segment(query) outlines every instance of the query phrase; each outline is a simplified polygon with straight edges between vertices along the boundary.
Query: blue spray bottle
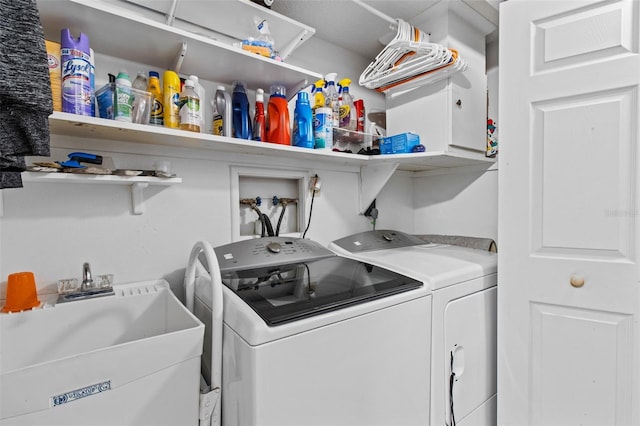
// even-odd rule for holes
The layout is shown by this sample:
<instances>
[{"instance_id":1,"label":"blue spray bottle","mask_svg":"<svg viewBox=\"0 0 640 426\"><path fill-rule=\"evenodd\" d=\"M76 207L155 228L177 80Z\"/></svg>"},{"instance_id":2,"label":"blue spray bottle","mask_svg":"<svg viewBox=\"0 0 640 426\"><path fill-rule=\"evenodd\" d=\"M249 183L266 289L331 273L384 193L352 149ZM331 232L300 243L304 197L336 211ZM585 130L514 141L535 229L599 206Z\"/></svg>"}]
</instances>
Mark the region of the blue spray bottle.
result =
<instances>
[{"instance_id":1,"label":"blue spray bottle","mask_svg":"<svg viewBox=\"0 0 640 426\"><path fill-rule=\"evenodd\" d=\"M314 144L313 113L309 101L309 97L308 93L304 91L300 91L297 95L296 105L294 111L293 134L293 145L295 146L314 149Z\"/></svg>"},{"instance_id":2,"label":"blue spray bottle","mask_svg":"<svg viewBox=\"0 0 640 426\"><path fill-rule=\"evenodd\" d=\"M236 138L247 139L252 140L252 127L249 112L249 102L245 90L244 83L240 81L235 81L233 84L232 103L233 125L233 136Z\"/></svg>"}]
</instances>

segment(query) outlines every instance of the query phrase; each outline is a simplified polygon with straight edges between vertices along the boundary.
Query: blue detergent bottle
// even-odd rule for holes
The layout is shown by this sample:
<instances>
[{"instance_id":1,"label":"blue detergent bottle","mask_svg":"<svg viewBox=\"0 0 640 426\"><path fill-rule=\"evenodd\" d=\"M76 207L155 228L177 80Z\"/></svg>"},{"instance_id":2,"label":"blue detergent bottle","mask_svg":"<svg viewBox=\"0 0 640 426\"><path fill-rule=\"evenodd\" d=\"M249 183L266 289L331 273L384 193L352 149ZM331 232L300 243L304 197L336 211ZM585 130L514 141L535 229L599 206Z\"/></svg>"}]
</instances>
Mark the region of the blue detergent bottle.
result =
<instances>
[{"instance_id":1,"label":"blue detergent bottle","mask_svg":"<svg viewBox=\"0 0 640 426\"><path fill-rule=\"evenodd\" d=\"M312 110L309 101L308 93L304 91L300 91L297 96L296 105L294 111L293 134L293 145L300 147L314 149L314 139L313 116Z\"/></svg>"},{"instance_id":2,"label":"blue detergent bottle","mask_svg":"<svg viewBox=\"0 0 640 426\"><path fill-rule=\"evenodd\" d=\"M233 135L235 138L248 139L252 139L252 127L249 112L249 101L245 91L245 84L241 81L236 81L233 83L232 104L232 111Z\"/></svg>"}]
</instances>

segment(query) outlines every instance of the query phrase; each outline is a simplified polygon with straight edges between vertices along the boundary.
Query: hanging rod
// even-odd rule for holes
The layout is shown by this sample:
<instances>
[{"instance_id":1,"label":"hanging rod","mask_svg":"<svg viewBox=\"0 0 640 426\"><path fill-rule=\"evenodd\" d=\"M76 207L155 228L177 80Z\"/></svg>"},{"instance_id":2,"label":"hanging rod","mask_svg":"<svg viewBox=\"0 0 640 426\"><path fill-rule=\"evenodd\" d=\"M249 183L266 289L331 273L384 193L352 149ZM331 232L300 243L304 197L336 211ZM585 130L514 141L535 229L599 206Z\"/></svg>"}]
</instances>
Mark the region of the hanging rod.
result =
<instances>
[{"instance_id":1,"label":"hanging rod","mask_svg":"<svg viewBox=\"0 0 640 426\"><path fill-rule=\"evenodd\" d=\"M375 15L390 23L391 29L397 29L397 20L381 12L375 8L365 3L361 0L352 0L352 2L356 4L370 12Z\"/></svg>"}]
</instances>

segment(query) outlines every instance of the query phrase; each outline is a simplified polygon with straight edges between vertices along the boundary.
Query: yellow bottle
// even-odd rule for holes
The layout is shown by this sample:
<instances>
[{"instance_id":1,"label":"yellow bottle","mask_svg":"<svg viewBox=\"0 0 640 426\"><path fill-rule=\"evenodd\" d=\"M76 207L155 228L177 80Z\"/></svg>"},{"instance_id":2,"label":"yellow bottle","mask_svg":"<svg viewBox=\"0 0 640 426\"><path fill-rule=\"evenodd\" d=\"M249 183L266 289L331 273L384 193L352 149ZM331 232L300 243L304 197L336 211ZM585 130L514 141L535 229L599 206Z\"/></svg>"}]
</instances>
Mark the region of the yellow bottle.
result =
<instances>
[{"instance_id":1,"label":"yellow bottle","mask_svg":"<svg viewBox=\"0 0 640 426\"><path fill-rule=\"evenodd\" d=\"M178 74L173 71L169 70L165 71L163 76L164 120L164 127L179 128L180 122L179 110L180 82Z\"/></svg>"}]
</instances>

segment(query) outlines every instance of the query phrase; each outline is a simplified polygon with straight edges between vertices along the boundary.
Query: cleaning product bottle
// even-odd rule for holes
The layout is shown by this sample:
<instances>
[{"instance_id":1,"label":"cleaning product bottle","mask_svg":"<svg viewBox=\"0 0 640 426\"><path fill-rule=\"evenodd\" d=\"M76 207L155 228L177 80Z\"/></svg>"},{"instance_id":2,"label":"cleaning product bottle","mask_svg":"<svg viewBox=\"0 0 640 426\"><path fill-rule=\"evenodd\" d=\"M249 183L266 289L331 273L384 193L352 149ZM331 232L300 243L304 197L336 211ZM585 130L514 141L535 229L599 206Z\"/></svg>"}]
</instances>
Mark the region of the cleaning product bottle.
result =
<instances>
[{"instance_id":1,"label":"cleaning product bottle","mask_svg":"<svg viewBox=\"0 0 640 426\"><path fill-rule=\"evenodd\" d=\"M291 145L291 136L289 114L288 103L286 97L286 90L284 86L274 84L271 88L271 94L268 102L267 125L267 141L269 142L287 145Z\"/></svg>"},{"instance_id":2,"label":"cleaning product bottle","mask_svg":"<svg viewBox=\"0 0 640 426\"><path fill-rule=\"evenodd\" d=\"M232 107L231 96L225 90L224 86L221 85L217 87L215 95L215 101L217 112L221 117L223 123L214 128L214 134L228 137L232 137Z\"/></svg>"},{"instance_id":3,"label":"cleaning product bottle","mask_svg":"<svg viewBox=\"0 0 640 426\"><path fill-rule=\"evenodd\" d=\"M184 87L179 99L180 129L195 132L200 132L201 113L200 104L200 100L195 90L195 86L193 80L187 79L184 84Z\"/></svg>"},{"instance_id":4,"label":"cleaning product bottle","mask_svg":"<svg viewBox=\"0 0 640 426\"><path fill-rule=\"evenodd\" d=\"M252 139L252 127L249 112L249 102L245 90L245 84L240 81L234 81L233 86L232 102L233 108L233 131L234 137L244 139Z\"/></svg>"},{"instance_id":5,"label":"cleaning product bottle","mask_svg":"<svg viewBox=\"0 0 640 426\"><path fill-rule=\"evenodd\" d=\"M119 121L128 122L132 122L133 95L131 90L132 84L126 71L123 70L118 73L116 80L115 93L116 106L115 113L115 119Z\"/></svg>"},{"instance_id":6,"label":"cleaning product bottle","mask_svg":"<svg viewBox=\"0 0 640 426\"><path fill-rule=\"evenodd\" d=\"M198 96L200 100L201 113L200 132L203 133L205 132L205 113L204 108L206 104L206 93L204 87L200 84L199 79L196 75L190 75L189 78L194 84L194 89Z\"/></svg>"},{"instance_id":7,"label":"cleaning product bottle","mask_svg":"<svg viewBox=\"0 0 640 426\"><path fill-rule=\"evenodd\" d=\"M314 124L314 149L320 149L333 150L333 129L331 124L332 116L332 112L331 108L325 107L321 107L315 109Z\"/></svg>"},{"instance_id":8,"label":"cleaning product bottle","mask_svg":"<svg viewBox=\"0 0 640 426\"><path fill-rule=\"evenodd\" d=\"M345 78L340 80L339 84L341 88L341 96L342 100L339 107L339 127L351 130L357 130L357 118L355 109L353 96L349 93L349 86L351 83L351 79Z\"/></svg>"},{"instance_id":9,"label":"cleaning product bottle","mask_svg":"<svg viewBox=\"0 0 640 426\"><path fill-rule=\"evenodd\" d=\"M314 85L313 93L314 97L314 103L312 107L314 113L317 108L321 108L325 106L325 99L323 91L325 87L325 80L321 79L316 81Z\"/></svg>"},{"instance_id":10,"label":"cleaning product bottle","mask_svg":"<svg viewBox=\"0 0 640 426\"><path fill-rule=\"evenodd\" d=\"M299 147L310 148L314 149L314 129L312 111L309 101L308 93L304 91L300 91L298 94L294 114L292 144Z\"/></svg>"},{"instance_id":11,"label":"cleaning product bottle","mask_svg":"<svg viewBox=\"0 0 640 426\"><path fill-rule=\"evenodd\" d=\"M325 76L326 83L325 94L324 92L325 100L325 106L332 109L332 127L335 128L339 127L339 95L337 90L335 86L336 73L330 73Z\"/></svg>"},{"instance_id":12,"label":"cleaning product bottle","mask_svg":"<svg viewBox=\"0 0 640 426\"><path fill-rule=\"evenodd\" d=\"M134 89L133 94L134 99L132 111L132 121L135 123L140 123L147 124L152 106L146 93L148 85L148 83L145 72L139 72L132 84L132 88Z\"/></svg>"},{"instance_id":13,"label":"cleaning product bottle","mask_svg":"<svg viewBox=\"0 0 640 426\"><path fill-rule=\"evenodd\" d=\"M66 28L61 30L60 52L62 65L61 68L62 82L61 86L62 98L62 111L69 113L88 116L92 115L92 110L91 101L92 97L91 88L91 59L90 54L89 39L87 35L81 33L77 39L71 36L70 29Z\"/></svg>"},{"instance_id":14,"label":"cleaning product bottle","mask_svg":"<svg viewBox=\"0 0 640 426\"><path fill-rule=\"evenodd\" d=\"M259 87L256 91L256 95L255 112L253 126L253 140L260 141L266 141L266 125L265 121L264 98L264 90Z\"/></svg>"},{"instance_id":15,"label":"cleaning product bottle","mask_svg":"<svg viewBox=\"0 0 640 426\"><path fill-rule=\"evenodd\" d=\"M163 104L164 108L163 112L164 116L164 127L179 128L180 120L178 104L180 92L180 79L177 73L170 70L164 71L163 80Z\"/></svg>"},{"instance_id":16,"label":"cleaning product bottle","mask_svg":"<svg viewBox=\"0 0 640 426\"><path fill-rule=\"evenodd\" d=\"M149 77L148 86L147 90L152 94L153 101L153 105L151 110L150 121L151 125L164 126L163 109L163 100L162 89L160 83L159 77L159 73L155 71L149 71Z\"/></svg>"}]
</instances>

